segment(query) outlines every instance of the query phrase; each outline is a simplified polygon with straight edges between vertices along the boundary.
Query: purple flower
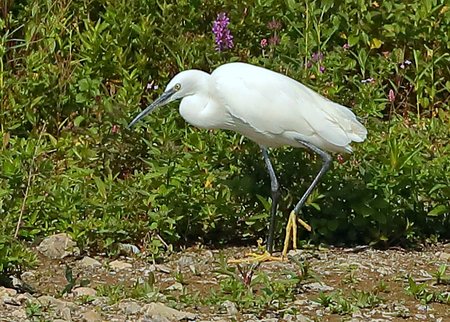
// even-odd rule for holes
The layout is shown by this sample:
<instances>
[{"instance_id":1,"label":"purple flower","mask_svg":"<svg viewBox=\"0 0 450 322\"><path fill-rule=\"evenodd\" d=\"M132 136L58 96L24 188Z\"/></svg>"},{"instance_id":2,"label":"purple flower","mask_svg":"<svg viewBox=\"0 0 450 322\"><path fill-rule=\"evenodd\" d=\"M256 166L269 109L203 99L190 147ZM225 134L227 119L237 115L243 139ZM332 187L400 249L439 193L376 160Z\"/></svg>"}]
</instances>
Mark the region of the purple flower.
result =
<instances>
[{"instance_id":1,"label":"purple flower","mask_svg":"<svg viewBox=\"0 0 450 322\"><path fill-rule=\"evenodd\" d=\"M265 48L267 46L268 42L266 38L263 38L260 42L260 46L263 48Z\"/></svg>"},{"instance_id":2,"label":"purple flower","mask_svg":"<svg viewBox=\"0 0 450 322\"><path fill-rule=\"evenodd\" d=\"M268 29L273 30L277 30L281 29L282 26L280 22L274 19L267 24Z\"/></svg>"},{"instance_id":3,"label":"purple flower","mask_svg":"<svg viewBox=\"0 0 450 322\"><path fill-rule=\"evenodd\" d=\"M350 47L351 46L347 43L346 43L342 46L344 50L348 50Z\"/></svg>"},{"instance_id":4,"label":"purple flower","mask_svg":"<svg viewBox=\"0 0 450 322\"><path fill-rule=\"evenodd\" d=\"M146 88L148 90L156 90L160 87L154 83L154 81L149 82L151 83L147 83Z\"/></svg>"},{"instance_id":5,"label":"purple flower","mask_svg":"<svg viewBox=\"0 0 450 322\"><path fill-rule=\"evenodd\" d=\"M279 44L280 42L280 38L276 35L274 35L270 37L268 41L270 45L275 46Z\"/></svg>"},{"instance_id":6,"label":"purple flower","mask_svg":"<svg viewBox=\"0 0 450 322\"><path fill-rule=\"evenodd\" d=\"M395 101L395 94L393 90L391 89L389 90L388 99L390 103L391 101L391 103Z\"/></svg>"},{"instance_id":7,"label":"purple flower","mask_svg":"<svg viewBox=\"0 0 450 322\"><path fill-rule=\"evenodd\" d=\"M406 60L400 64L400 68L403 69L407 68L406 67L406 66L411 65L411 61L410 60Z\"/></svg>"},{"instance_id":8,"label":"purple flower","mask_svg":"<svg viewBox=\"0 0 450 322\"><path fill-rule=\"evenodd\" d=\"M323 54L320 52L316 52L312 54L312 61L314 62L318 62L323 60Z\"/></svg>"},{"instance_id":9,"label":"purple flower","mask_svg":"<svg viewBox=\"0 0 450 322\"><path fill-rule=\"evenodd\" d=\"M326 68L324 66L320 66L319 69L320 72L323 73L325 72Z\"/></svg>"},{"instance_id":10,"label":"purple flower","mask_svg":"<svg viewBox=\"0 0 450 322\"><path fill-rule=\"evenodd\" d=\"M216 49L218 51L222 51L226 49L230 49L234 47L233 38L230 31L228 27L230 21L225 12L223 12L218 14L217 19L213 22L213 26L212 31L215 37Z\"/></svg>"}]
</instances>

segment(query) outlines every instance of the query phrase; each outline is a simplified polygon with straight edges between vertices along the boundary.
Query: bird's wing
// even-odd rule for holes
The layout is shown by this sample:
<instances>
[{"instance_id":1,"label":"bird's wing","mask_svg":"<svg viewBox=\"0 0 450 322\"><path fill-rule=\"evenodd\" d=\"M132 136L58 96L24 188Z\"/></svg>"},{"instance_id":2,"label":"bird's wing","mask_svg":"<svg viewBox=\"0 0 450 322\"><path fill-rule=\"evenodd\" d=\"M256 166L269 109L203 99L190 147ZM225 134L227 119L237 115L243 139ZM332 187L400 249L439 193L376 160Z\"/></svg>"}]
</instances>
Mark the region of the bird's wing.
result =
<instances>
[{"instance_id":1,"label":"bird's wing","mask_svg":"<svg viewBox=\"0 0 450 322\"><path fill-rule=\"evenodd\" d=\"M251 126L255 130L262 133L279 134L286 132L294 132L306 140L313 137L318 136L330 144L341 147L345 147L352 141L364 141L366 134L366 130L356 119L355 115L347 108L332 102L300 83L281 74L259 67L242 63L230 63L217 68L212 74L216 87L216 92L222 105L226 107L232 116Z\"/></svg>"}]
</instances>

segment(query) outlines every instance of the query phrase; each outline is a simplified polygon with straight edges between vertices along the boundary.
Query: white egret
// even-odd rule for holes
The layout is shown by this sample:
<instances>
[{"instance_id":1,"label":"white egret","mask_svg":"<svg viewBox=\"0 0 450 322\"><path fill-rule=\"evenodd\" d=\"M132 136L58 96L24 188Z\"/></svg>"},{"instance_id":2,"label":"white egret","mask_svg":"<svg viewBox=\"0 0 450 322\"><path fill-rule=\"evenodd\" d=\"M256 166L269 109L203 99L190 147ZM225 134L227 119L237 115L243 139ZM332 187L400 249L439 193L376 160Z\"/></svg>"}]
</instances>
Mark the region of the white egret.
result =
<instances>
[{"instance_id":1,"label":"white egret","mask_svg":"<svg viewBox=\"0 0 450 322\"><path fill-rule=\"evenodd\" d=\"M267 255L256 260L271 259L275 219L279 195L279 184L268 154L267 148L288 145L294 147L305 148L319 155L323 162L320 170L311 184L290 214L286 229L286 236L282 255L286 256L291 236L293 240L293 247L296 248L297 216L308 197L320 179L329 168L332 158L329 152L342 153L352 153L350 143L364 141L368 131L357 119L354 113L346 107L331 101L300 83L282 74L249 64L241 63L228 63L217 68L211 74L198 70L188 70L178 73L168 84L163 94L137 116L128 126L131 127L142 118L157 108L176 100L181 99L179 110L182 117L189 123L199 128L233 130L249 138L260 145L271 182L271 195L272 199L271 214L267 244ZM300 222L306 229L311 230L310 226L300 220Z\"/></svg>"}]
</instances>

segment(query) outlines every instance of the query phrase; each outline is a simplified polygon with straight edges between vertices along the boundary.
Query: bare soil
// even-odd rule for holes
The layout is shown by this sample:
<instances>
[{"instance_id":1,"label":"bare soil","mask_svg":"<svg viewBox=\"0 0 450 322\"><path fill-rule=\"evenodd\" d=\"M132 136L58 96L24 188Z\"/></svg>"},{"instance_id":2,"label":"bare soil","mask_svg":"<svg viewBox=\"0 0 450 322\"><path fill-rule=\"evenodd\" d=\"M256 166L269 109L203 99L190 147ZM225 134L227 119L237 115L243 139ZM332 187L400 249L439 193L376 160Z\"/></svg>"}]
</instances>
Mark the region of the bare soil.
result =
<instances>
[{"instance_id":1,"label":"bare soil","mask_svg":"<svg viewBox=\"0 0 450 322\"><path fill-rule=\"evenodd\" d=\"M201 300L194 303L180 301L180 296L188 297L195 294L197 300L211 298L213 292L220 292L220 281L227 277L217 272L221 258L229 259L238 258L249 252L250 248L239 247L219 249L208 249L201 247L194 247L172 254L160 263L153 263L147 259L124 257L118 259L133 264L132 269L112 270L108 265L113 259L98 257L94 258L102 263L102 267L88 268L80 266L80 258L75 258L60 260L49 260L41 255L38 267L26 273L24 279L38 292L32 296L48 295L58 298L67 283L65 275L66 267L71 267L78 280L84 279L89 280L89 287L96 289L101 285L122 285L126 288L133 288L139 281L148 280L150 275L155 277L155 288L167 298L171 298L170 305L180 310L197 314L198 321L309 321L398 321L450 321L450 305L436 302L426 303L407 293L408 275L417 283L425 283L428 291L439 293L450 292L450 285L443 283L437 283L434 275L442 264L449 265L450 244L434 246L422 251L399 249L378 250L369 248L332 248L295 251L290 254L301 263L308 263L310 275L315 277L302 282L289 302L269 310L258 312L248 311L236 303L237 313L230 312L221 305L204 304ZM341 297L346 298L358 291L364 291L375 295L381 300L379 304L366 308L360 308L352 312L333 313L331 309L317 303L321 291L325 294L339 293ZM64 301L72 301L83 307L87 307L100 313L104 321L139 321L139 314L134 317L122 312L112 303L104 304L106 300L81 303L70 294L62 297ZM272 281L286 279L286 271L299 272L299 265L291 261L262 263L254 272L253 278L262 273L267 274ZM3 304L0 308L0 316L6 316L11 307ZM182 279L183 288L173 287ZM77 315L73 314L72 320L77 322ZM136 302L143 304L147 301L141 299Z\"/></svg>"}]
</instances>

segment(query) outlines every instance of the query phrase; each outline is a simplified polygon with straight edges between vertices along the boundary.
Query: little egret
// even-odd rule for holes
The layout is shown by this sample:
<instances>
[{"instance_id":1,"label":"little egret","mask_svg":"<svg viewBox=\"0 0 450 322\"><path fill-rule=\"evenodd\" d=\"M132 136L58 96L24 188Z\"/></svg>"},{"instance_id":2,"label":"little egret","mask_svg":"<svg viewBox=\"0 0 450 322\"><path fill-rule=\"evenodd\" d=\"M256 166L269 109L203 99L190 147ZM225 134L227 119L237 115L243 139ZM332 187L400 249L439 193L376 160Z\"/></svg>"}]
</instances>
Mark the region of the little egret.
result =
<instances>
[{"instance_id":1,"label":"little egret","mask_svg":"<svg viewBox=\"0 0 450 322\"><path fill-rule=\"evenodd\" d=\"M233 130L249 138L260 145L265 163L271 180L271 196L272 202L266 254L256 260L274 259L272 256L274 227L279 195L279 184L268 154L268 147L279 147L284 145L308 149L321 157L322 167L307 190L290 214L286 229L286 236L282 256L286 257L292 234L293 245L296 249L297 216L308 197L326 171L329 169L332 159L330 153L352 153L351 142L362 142L366 138L367 130L356 118L355 114L346 107L333 102L300 83L282 74L245 63L228 63L217 68L211 74L198 70L188 70L180 72L170 81L162 95L132 120L130 127L157 108L176 100L181 99L179 110L182 117L189 123L199 128ZM312 229L300 219L299 222L308 230Z\"/></svg>"}]
</instances>

